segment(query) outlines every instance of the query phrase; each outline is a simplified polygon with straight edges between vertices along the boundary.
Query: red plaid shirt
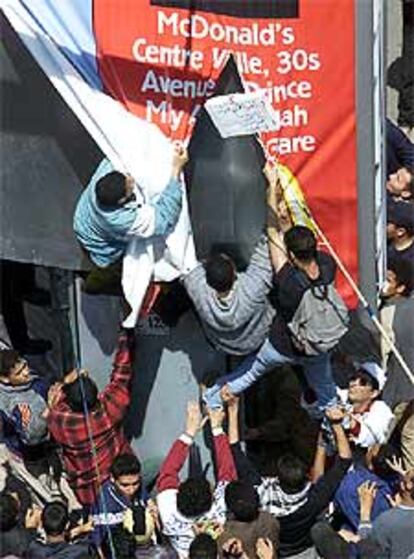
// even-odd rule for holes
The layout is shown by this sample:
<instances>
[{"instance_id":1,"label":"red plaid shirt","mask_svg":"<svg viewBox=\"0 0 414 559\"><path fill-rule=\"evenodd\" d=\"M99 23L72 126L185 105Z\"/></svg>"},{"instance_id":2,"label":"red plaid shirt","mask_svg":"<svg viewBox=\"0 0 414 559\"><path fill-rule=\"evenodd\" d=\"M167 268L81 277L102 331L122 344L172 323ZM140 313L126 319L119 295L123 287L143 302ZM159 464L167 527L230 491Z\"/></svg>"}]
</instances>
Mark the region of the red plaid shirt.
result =
<instances>
[{"instance_id":1,"label":"red plaid shirt","mask_svg":"<svg viewBox=\"0 0 414 559\"><path fill-rule=\"evenodd\" d=\"M95 502L100 485L109 477L110 468L115 457L121 453L127 452L132 453L130 446L123 433L122 422L130 401L130 385L132 374L132 356L133 334L122 331L119 337L118 348L115 358L110 382L98 397L100 404L89 415L90 427L96 450L101 479L98 481L95 463L88 434L84 413L76 413L71 410L63 397L50 411L48 418L48 427L56 442L62 446L64 466L68 475L68 479L80 502L84 505L91 505Z\"/></svg>"}]
</instances>

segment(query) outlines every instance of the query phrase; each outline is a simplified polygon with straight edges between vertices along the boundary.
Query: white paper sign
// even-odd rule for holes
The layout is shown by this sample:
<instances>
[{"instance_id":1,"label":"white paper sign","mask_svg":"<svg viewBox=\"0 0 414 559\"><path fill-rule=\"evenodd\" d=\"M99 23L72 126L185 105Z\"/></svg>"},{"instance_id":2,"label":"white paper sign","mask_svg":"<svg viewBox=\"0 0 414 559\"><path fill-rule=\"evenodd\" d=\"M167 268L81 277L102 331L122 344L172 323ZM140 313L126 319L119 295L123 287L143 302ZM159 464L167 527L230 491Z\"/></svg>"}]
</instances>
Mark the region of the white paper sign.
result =
<instances>
[{"instance_id":1,"label":"white paper sign","mask_svg":"<svg viewBox=\"0 0 414 559\"><path fill-rule=\"evenodd\" d=\"M262 132L279 130L279 120L270 102L266 97L265 92L260 91L251 93L238 93L227 95L214 97L206 101L205 106L208 113L219 132L222 138L249 135Z\"/></svg>"}]
</instances>

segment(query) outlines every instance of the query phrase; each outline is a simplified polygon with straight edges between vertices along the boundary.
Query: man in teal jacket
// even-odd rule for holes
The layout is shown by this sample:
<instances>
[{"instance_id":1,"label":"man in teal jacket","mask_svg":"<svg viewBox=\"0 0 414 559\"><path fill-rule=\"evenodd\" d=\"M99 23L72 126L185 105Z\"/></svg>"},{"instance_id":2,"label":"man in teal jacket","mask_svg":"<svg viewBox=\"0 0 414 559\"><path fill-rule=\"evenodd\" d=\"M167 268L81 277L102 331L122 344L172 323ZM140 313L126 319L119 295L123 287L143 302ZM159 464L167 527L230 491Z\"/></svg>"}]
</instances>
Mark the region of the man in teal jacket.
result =
<instances>
[{"instance_id":1,"label":"man in teal jacket","mask_svg":"<svg viewBox=\"0 0 414 559\"><path fill-rule=\"evenodd\" d=\"M173 157L171 178L166 187L154 202L145 203L141 199L132 176L115 171L109 160L105 159L99 165L78 202L74 216L74 229L79 241L88 253L93 263L100 268L106 268L122 259L130 239L135 236L146 238L154 236L164 236L173 229L178 219L182 203L182 187L179 179L181 171L188 159L187 151L183 148L177 148Z\"/></svg>"}]
</instances>

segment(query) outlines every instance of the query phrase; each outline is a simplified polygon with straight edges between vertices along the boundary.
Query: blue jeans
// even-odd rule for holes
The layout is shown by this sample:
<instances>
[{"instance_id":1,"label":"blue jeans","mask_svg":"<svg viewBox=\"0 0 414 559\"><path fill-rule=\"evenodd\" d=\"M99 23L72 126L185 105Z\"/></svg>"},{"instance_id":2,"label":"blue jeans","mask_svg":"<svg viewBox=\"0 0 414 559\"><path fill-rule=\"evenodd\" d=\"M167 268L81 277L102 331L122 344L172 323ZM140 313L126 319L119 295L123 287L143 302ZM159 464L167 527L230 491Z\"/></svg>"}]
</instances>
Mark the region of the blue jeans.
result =
<instances>
[{"instance_id":1,"label":"blue jeans","mask_svg":"<svg viewBox=\"0 0 414 559\"><path fill-rule=\"evenodd\" d=\"M333 380L330 354L326 353L316 356L303 357L289 356L279 353L267 339L261 347L256 355L250 356L243 361L234 371L219 379L215 385L205 391L204 400L210 408L216 408L222 406L220 391L223 385L227 384L233 394L239 394L247 389L265 374L277 366L288 364L303 366L306 379L309 385L316 393L318 400L318 407L322 411L336 403L336 386Z\"/></svg>"}]
</instances>

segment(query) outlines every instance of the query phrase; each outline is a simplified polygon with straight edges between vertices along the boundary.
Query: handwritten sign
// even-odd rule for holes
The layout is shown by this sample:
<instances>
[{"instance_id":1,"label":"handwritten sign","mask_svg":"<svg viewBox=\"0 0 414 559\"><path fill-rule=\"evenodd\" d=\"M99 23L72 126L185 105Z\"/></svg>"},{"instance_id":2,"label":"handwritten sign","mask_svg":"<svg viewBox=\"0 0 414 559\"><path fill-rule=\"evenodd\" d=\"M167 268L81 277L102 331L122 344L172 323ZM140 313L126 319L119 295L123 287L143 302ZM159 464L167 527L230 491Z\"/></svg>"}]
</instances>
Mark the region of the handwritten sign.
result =
<instances>
[{"instance_id":1,"label":"handwritten sign","mask_svg":"<svg viewBox=\"0 0 414 559\"><path fill-rule=\"evenodd\" d=\"M249 135L261 132L275 131L280 128L280 124L278 120L277 115L270 102L263 91L249 93L238 93L227 95L214 97L210 99L205 103L205 108L219 132L222 138Z\"/></svg>"}]
</instances>

